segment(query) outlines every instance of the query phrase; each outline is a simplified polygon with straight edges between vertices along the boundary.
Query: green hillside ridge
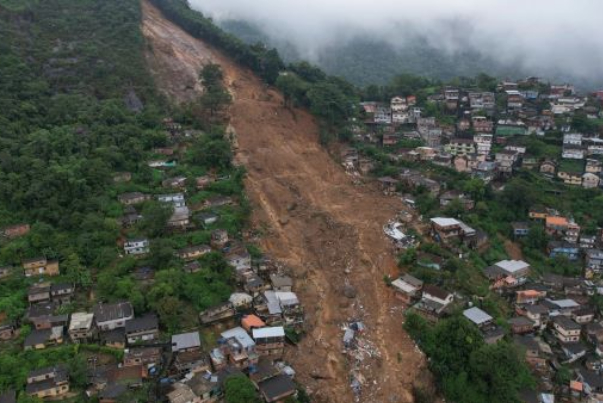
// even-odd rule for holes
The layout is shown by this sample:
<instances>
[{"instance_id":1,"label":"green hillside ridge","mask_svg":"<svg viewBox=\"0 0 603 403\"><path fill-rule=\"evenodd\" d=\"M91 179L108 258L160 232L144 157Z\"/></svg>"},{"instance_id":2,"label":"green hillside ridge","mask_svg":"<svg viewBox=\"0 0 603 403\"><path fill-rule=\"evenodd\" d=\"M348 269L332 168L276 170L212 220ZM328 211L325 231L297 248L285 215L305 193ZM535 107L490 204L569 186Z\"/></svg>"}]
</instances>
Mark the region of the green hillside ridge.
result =
<instances>
[{"instance_id":1,"label":"green hillside ridge","mask_svg":"<svg viewBox=\"0 0 603 403\"><path fill-rule=\"evenodd\" d=\"M232 271L220 253L211 253L200 259L200 271L189 275L181 268L185 263L175 256L175 250L192 245L209 243L211 231L217 228L226 229L234 240L239 238L249 212L242 185L243 170L231 166L231 153L222 128L198 118L204 107L203 102L178 108L171 105L157 93L144 60L145 43L140 31L141 11L137 0L53 0L20 2L0 0L0 181L0 228L25 222L32 227L28 234L14 239L0 238L0 267L13 267L8 276L0 280L0 322L16 325L20 334L15 340L0 343L0 390L17 389L20 402L39 401L23 393L28 371L61 363L68 368L73 397L63 401L83 401L82 392L87 383L86 360L92 353L109 362L117 362L116 351L95 345L66 344L45 349L24 351L23 342L34 329L23 319L28 305L27 289L41 277L24 278L21 263L24 259L41 256L59 262L61 275L45 279L50 282L75 284L77 292L71 303L60 305L59 313L90 312L94 303L130 300L138 317L148 311L157 313L164 336L197 324L199 311L226 300L232 291ZM126 209L118 200L119 194L138 191L152 195L175 192L162 186L162 181L175 176L187 177L187 199L199 203L216 196L228 196L236 201L235 205L214 208L220 221L208 226L197 225L194 231L175 233L164 230L171 211L153 200L135 208L144 218L133 226L123 227L121 221ZM123 256L122 242L130 237L150 238L151 253L143 260ZM175 168L153 169L146 163L163 157L156 149L175 148ZM171 116L192 134L183 141L169 137L164 121ZM200 192L195 185L195 177L212 173L221 179ZM155 282L147 284L136 279L137 269L151 266ZM148 401L146 387L124 396L125 401ZM114 182L114 175L124 172L131 173L131 181Z\"/></svg>"},{"instance_id":2,"label":"green hillside ridge","mask_svg":"<svg viewBox=\"0 0 603 403\"><path fill-rule=\"evenodd\" d=\"M384 85L400 74L413 74L437 80L449 80L458 76L471 77L483 72L501 78L522 78L535 73L510 62L504 63L494 60L478 50L467 49L455 52L448 52L430 44L426 38L409 33L403 42L395 46L381 39L368 36L358 36L344 43L333 45L317 51L313 61L328 74L339 76L359 86ZM304 59L296 46L289 42L264 33L260 27L248 21L228 19L218 22L222 28L247 43L252 44L260 42L275 47L287 62L296 62ZM589 91L600 85L600 79L588 79L572 76L571 72L557 71L546 78L555 81L572 81L578 87Z\"/></svg>"}]
</instances>

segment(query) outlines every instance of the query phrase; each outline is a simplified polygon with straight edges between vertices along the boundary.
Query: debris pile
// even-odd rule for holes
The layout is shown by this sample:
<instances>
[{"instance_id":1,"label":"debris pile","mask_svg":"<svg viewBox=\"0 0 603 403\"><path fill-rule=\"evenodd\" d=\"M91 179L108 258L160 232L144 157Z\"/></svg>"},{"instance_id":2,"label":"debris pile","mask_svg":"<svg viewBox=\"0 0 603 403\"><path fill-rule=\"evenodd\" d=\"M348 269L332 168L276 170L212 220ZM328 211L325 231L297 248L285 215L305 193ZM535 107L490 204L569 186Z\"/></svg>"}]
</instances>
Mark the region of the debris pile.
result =
<instances>
[{"instance_id":1,"label":"debris pile","mask_svg":"<svg viewBox=\"0 0 603 403\"><path fill-rule=\"evenodd\" d=\"M404 232L405 230L404 225L398 221L392 220L383 226L383 231L393 242L397 249L401 250L410 248L416 246L416 241L414 236L405 234Z\"/></svg>"},{"instance_id":2,"label":"debris pile","mask_svg":"<svg viewBox=\"0 0 603 403\"><path fill-rule=\"evenodd\" d=\"M348 360L350 371L350 386L358 402L364 385L368 383L364 374L371 374L371 367L374 359L378 359L382 356L377 348L368 338L366 332L366 328L363 322L358 320L352 320L342 326L343 336L343 353Z\"/></svg>"}]
</instances>

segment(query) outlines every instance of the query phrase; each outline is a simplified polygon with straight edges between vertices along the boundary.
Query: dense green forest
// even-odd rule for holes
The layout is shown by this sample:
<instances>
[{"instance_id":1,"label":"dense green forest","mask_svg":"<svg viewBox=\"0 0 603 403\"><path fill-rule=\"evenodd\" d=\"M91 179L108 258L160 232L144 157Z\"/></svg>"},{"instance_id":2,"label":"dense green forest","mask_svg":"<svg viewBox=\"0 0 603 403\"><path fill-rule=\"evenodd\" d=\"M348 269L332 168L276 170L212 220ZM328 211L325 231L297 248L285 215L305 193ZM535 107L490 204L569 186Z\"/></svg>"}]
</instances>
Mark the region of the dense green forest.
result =
<instances>
[{"instance_id":1,"label":"dense green forest","mask_svg":"<svg viewBox=\"0 0 603 403\"><path fill-rule=\"evenodd\" d=\"M396 47L380 39L358 37L346 43L334 45L317 52L315 61L326 73L342 77L358 86L379 85L388 84L392 78L402 73L419 75L440 80L448 80L460 76L473 76L485 70L495 75L508 76L521 75L522 72L503 67L475 51L455 54L449 54L432 46L422 37L410 39ZM292 63L302 61L303 57L293 44L265 34L260 28L249 22L241 20L226 20L220 22L220 26L226 31L236 36L248 44L266 43L277 48L285 61Z\"/></svg>"},{"instance_id":2,"label":"dense green forest","mask_svg":"<svg viewBox=\"0 0 603 403\"><path fill-rule=\"evenodd\" d=\"M140 49L142 41L138 28L140 10L136 1L56 1L0 1L0 206L0 226L26 222L32 225L30 234L8 243L3 242L0 252L0 265L19 266L22 259L40 255L61 261L65 278L89 285L92 268L105 268L117 258L116 241L120 233L116 220L119 210L112 187L113 172L129 170L145 176L140 164L144 151L158 141L162 102L155 94L150 76L142 74L144 63ZM23 339L30 330L23 325L18 344L2 345L0 355L0 389L12 387L22 388L29 370L61 362L69 364L74 388L85 386L85 358L74 345L41 352L21 352ZM27 287L32 281L16 275L2 282L0 289L0 310L16 321L23 315L27 302ZM20 396L19 401L29 401L27 397Z\"/></svg>"},{"instance_id":3,"label":"dense green forest","mask_svg":"<svg viewBox=\"0 0 603 403\"><path fill-rule=\"evenodd\" d=\"M438 80L449 80L456 77L472 77L484 71L501 78L507 77L519 78L535 74L535 72L520 68L514 63L505 63L489 57L480 51L466 48L455 52L449 52L431 43L427 38L409 31L400 33L404 36L393 44L380 37L372 37L368 35L359 35L343 42L314 50L312 61L329 74L342 77L358 86L385 85L398 74L414 74ZM275 47L287 63L302 61L306 56L301 53L295 45L279 37L273 37L265 33L260 26L249 21L228 19L218 22L223 29L250 44L261 42ZM558 70L553 74L548 74L547 79L561 81L571 81L580 88L589 89L599 85L600 81L573 76L571 71Z\"/></svg>"},{"instance_id":4,"label":"dense green forest","mask_svg":"<svg viewBox=\"0 0 603 403\"><path fill-rule=\"evenodd\" d=\"M48 280L75 283L79 295L71 304L61 306L61 313L90 310L96 301L131 300L137 316L149 310L156 312L167 334L197 323L198 311L227 299L233 288L232 272L220 253L211 253L201 258L199 271L191 275L182 270L183 262L175 256L175 251L191 245L208 244L212 229L226 229L233 238L239 237L249 212L242 185L243 171L232 166L230 146L219 123L209 117L230 100L219 85L192 105L173 107L157 93L145 65L144 40L140 31L141 6L137 0L81 0L17 1L1 0L0 5L0 195L0 227L21 223L31 224L31 231L18 239L0 239L0 267L13 266L13 274L0 282L0 312L21 329L17 340L0 345L0 391L10 387L22 390L28 370L60 363L68 364L73 389L78 390L86 385L86 351L99 351L99 346L67 345L39 351L23 351L23 341L32 330L22 319L27 307L27 288L39 279L22 277L21 260L39 256L59 260L61 275ZM199 205L211 197L227 196L236 200L235 204L212 209L220 218L214 225L197 225L194 231L175 233L164 230L171 211L151 200L138 207L143 219L131 227L122 227L121 220L126 208L118 202L118 195L127 192L170 193L161 182L175 176L187 177L187 202ZM121 245L126 238L146 236L151 240L151 253L144 259L123 256ZM154 150L171 147L178 164L170 169L152 169L147 161L163 157ZM171 116L191 133L183 140L171 138L163 120ZM200 191L195 185L195 177L209 174L223 178ZM134 273L142 267L150 267L155 277L152 285L139 281ZM132 174L129 182L115 181L116 174L125 172ZM20 396L19 402L31 401L25 396ZM206 74L200 79L211 80Z\"/></svg>"},{"instance_id":5,"label":"dense green forest","mask_svg":"<svg viewBox=\"0 0 603 403\"><path fill-rule=\"evenodd\" d=\"M417 314L409 313L404 327L416 339L423 350L430 358L430 368L437 377L439 385L447 398L454 402L475 403L487 402L498 403L520 402L519 391L523 388L534 386L534 382L523 359L513 345L505 341L494 344L485 344L479 330L465 318L459 315L439 322L435 325L430 324ZM424 396L419 392L425 402L433 400L434 396Z\"/></svg>"}]
</instances>

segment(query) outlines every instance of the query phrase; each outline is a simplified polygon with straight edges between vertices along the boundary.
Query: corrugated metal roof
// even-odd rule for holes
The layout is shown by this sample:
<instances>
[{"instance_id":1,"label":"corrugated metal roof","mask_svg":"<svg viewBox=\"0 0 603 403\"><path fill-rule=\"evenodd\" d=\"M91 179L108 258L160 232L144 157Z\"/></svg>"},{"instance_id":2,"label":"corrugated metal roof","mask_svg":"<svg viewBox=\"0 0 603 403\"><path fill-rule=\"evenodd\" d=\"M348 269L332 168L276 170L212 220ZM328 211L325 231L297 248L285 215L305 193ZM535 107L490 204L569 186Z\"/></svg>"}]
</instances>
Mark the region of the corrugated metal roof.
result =
<instances>
[{"instance_id":1,"label":"corrugated metal roof","mask_svg":"<svg viewBox=\"0 0 603 403\"><path fill-rule=\"evenodd\" d=\"M281 309L279 301L275 294L277 294L273 291L265 291L264 294L266 301L267 306L270 314L274 315L282 313L282 309Z\"/></svg>"},{"instance_id":2,"label":"corrugated metal roof","mask_svg":"<svg viewBox=\"0 0 603 403\"><path fill-rule=\"evenodd\" d=\"M284 337L285 335L284 329L281 325L277 327L268 327L257 329L253 329L252 334L254 339L263 338L280 337Z\"/></svg>"},{"instance_id":3,"label":"corrugated metal roof","mask_svg":"<svg viewBox=\"0 0 603 403\"><path fill-rule=\"evenodd\" d=\"M517 271L529 268L529 264L523 261L519 260L503 260L499 262L494 265L509 273L513 273Z\"/></svg>"},{"instance_id":4,"label":"corrugated metal roof","mask_svg":"<svg viewBox=\"0 0 603 403\"><path fill-rule=\"evenodd\" d=\"M238 342L239 342L244 349L247 349L255 346L255 342L249 335L242 327L238 327L231 329L221 333L221 337L227 340L233 338Z\"/></svg>"},{"instance_id":5,"label":"corrugated metal roof","mask_svg":"<svg viewBox=\"0 0 603 403\"><path fill-rule=\"evenodd\" d=\"M570 308L577 307L581 304L579 304L575 301L572 299L562 299L560 300L549 300L550 302L554 304L560 308Z\"/></svg>"},{"instance_id":6,"label":"corrugated metal roof","mask_svg":"<svg viewBox=\"0 0 603 403\"><path fill-rule=\"evenodd\" d=\"M432 222L439 226L445 227L447 226L460 225L459 221L453 218L435 217L431 219Z\"/></svg>"},{"instance_id":7,"label":"corrugated metal roof","mask_svg":"<svg viewBox=\"0 0 603 403\"><path fill-rule=\"evenodd\" d=\"M413 292L417 290L417 287L414 286L408 283L401 279L397 279L392 282L392 286L399 289L405 293L409 293Z\"/></svg>"},{"instance_id":8,"label":"corrugated metal roof","mask_svg":"<svg viewBox=\"0 0 603 403\"><path fill-rule=\"evenodd\" d=\"M176 352L183 349L186 349L200 346L200 338L198 332L192 332L188 333L174 335L172 337L172 351Z\"/></svg>"},{"instance_id":9,"label":"corrugated metal roof","mask_svg":"<svg viewBox=\"0 0 603 403\"><path fill-rule=\"evenodd\" d=\"M468 309L463 312L463 315L475 324L480 325L493 320L493 317L488 314L484 311L476 307L471 307L473 308Z\"/></svg>"},{"instance_id":10,"label":"corrugated metal roof","mask_svg":"<svg viewBox=\"0 0 603 403\"><path fill-rule=\"evenodd\" d=\"M280 302L281 306L294 305L300 304L296 294L293 292L284 292L278 291L274 293L279 302Z\"/></svg>"}]
</instances>

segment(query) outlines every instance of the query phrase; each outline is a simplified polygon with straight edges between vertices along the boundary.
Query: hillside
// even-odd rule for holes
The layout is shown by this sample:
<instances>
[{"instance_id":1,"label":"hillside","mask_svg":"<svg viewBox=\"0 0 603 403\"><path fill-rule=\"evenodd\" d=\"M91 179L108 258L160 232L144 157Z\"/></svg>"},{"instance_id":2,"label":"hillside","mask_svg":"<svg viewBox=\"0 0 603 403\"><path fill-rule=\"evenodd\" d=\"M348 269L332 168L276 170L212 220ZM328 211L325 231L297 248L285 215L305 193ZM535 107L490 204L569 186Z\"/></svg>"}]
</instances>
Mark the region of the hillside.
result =
<instances>
[{"instance_id":1,"label":"hillside","mask_svg":"<svg viewBox=\"0 0 603 403\"><path fill-rule=\"evenodd\" d=\"M314 50L311 56L313 62L329 74L342 77L358 86L379 85L388 84L395 77L401 74L413 74L433 79L446 81L458 77L471 77L483 72L501 78L521 78L532 75L540 75L551 81L571 81L579 88L590 91L600 85L600 77L589 79L574 76L571 71L546 67L546 74L541 71L530 71L520 68L518 64L511 62L507 63L494 60L478 50L470 49L453 53L448 52L429 43L428 39L419 35L412 37L406 36L403 41L394 46L381 38L359 35L341 43ZM293 62L309 57L302 54L296 46L278 37L272 37L264 32L262 28L246 20L230 20L217 21L224 30L237 36L247 43L254 44L260 42L276 47L286 61Z\"/></svg>"},{"instance_id":2,"label":"hillside","mask_svg":"<svg viewBox=\"0 0 603 403\"><path fill-rule=\"evenodd\" d=\"M232 291L233 274L220 251L208 252L196 262L197 272L184 271L185 261L175 252L191 245L208 244L212 233L218 226L237 241L248 218L241 179L243 173L231 164L231 150L219 129L205 131L204 120L187 118L187 111L170 104L157 90L145 63L145 42L140 30L141 10L137 0L76 1L67 0L29 1L0 0L0 208L0 393L15 391L20 401L37 402L34 387L26 386L29 373L60 364L68 374L69 391L61 390L61 401L81 401L90 383L89 372L101 363L104 370L116 370L128 352L106 346L106 339L95 330L80 339L68 332L74 313L89 315L103 310L103 306L127 306L121 312L131 312L133 317L148 317L162 333L156 337L165 342L174 333L198 327L198 312L228 299ZM177 192L184 193L191 209L203 209L209 199L231 200L230 205L215 206L211 211L219 217L215 225L202 225L187 213L186 220L168 223L176 214L170 199ZM148 401L153 381L134 391L122 390L123 401ZM203 175L216 180L200 189L194 180ZM121 321L116 339L125 345L125 321ZM138 242L147 244L145 248L135 249Z\"/></svg>"},{"instance_id":3,"label":"hillside","mask_svg":"<svg viewBox=\"0 0 603 403\"><path fill-rule=\"evenodd\" d=\"M402 73L420 75L434 79L447 80L460 76L472 76L485 71L495 75L514 75L522 73L500 65L475 52L468 51L464 54L449 54L428 44L425 39L419 37L396 48L378 38L358 37L344 43L335 45L317 51L313 61L327 73L342 77L358 86L377 85L386 85L396 76ZM250 44L261 42L276 47L285 60L292 62L304 59L295 45L269 36L254 24L241 20L224 20L219 23L224 30L233 34Z\"/></svg>"},{"instance_id":4,"label":"hillside","mask_svg":"<svg viewBox=\"0 0 603 403\"><path fill-rule=\"evenodd\" d=\"M28 371L59 363L65 364L72 373L72 389L76 391L85 386L86 351L73 345L60 346L53 350L23 351L23 344L35 330L24 317L28 306L28 287L41 279L24 277L20 262L29 258L41 257L58 261L64 275L53 278L55 282L70 282L81 289L77 304L62 307L63 312L92 304L87 299L88 288L94 275L93 268L105 268L117 258L116 240L119 236L118 219L121 209L115 198L112 176L115 171L140 172L138 166L144 149L152 144L162 116L157 112L162 104L154 90L150 76L144 73L144 60L139 49L141 37L137 28L140 12L135 1L76 2L60 0L41 1L0 1L0 164L0 227L24 223L30 225L29 233L14 240L0 239L0 266L9 268L8 276L4 271L0 285L0 326L16 326L16 340L0 343L0 390L15 389L22 395ZM27 399L24 392L19 401ZM128 295L135 291L128 287Z\"/></svg>"},{"instance_id":5,"label":"hillside","mask_svg":"<svg viewBox=\"0 0 603 403\"><path fill-rule=\"evenodd\" d=\"M383 281L383 276L397 271L390 244L382 234L382 225L392 218L402 207L398 201L381 196L373 188L352 186L351 180L318 143L318 125L306 111L285 109L281 94L264 85L259 79L210 46L192 37L168 21L148 2L143 2L143 31L149 42L148 60L161 89L177 101L185 101L194 95L195 72L207 61L220 64L225 72L227 84L234 98L230 111L230 123L238 142L237 161L247 168L245 185L253 207L253 218L256 228L263 229L260 244L266 252L290 266L299 284L297 289L305 308L308 332L296 351L291 352L288 357L298 372L299 380L318 402L348 402L353 400L349 385L350 373L348 364L339 353L342 334L341 326L352 319L363 320L367 326L367 337L375 348L373 358L366 358L358 370L364 379L363 402L412 401L412 385L420 385L428 380L424 359L401 328L402 313L390 311L389 303L393 297ZM355 292L346 293L346 288Z\"/></svg>"}]
</instances>

